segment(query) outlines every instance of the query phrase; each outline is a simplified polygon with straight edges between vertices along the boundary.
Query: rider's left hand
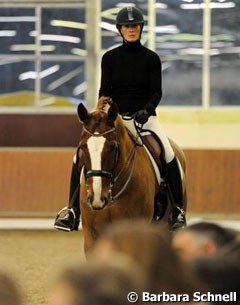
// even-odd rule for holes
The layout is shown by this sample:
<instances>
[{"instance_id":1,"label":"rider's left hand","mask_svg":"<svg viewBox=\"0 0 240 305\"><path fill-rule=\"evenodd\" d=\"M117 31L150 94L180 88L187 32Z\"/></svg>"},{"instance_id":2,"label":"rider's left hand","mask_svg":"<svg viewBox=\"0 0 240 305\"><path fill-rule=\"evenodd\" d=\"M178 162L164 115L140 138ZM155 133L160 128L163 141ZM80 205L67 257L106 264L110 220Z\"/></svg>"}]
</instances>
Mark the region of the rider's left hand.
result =
<instances>
[{"instance_id":1,"label":"rider's left hand","mask_svg":"<svg viewBox=\"0 0 240 305\"><path fill-rule=\"evenodd\" d=\"M147 111L145 110L138 110L140 111L136 112L135 117L136 122L143 125L144 124L148 121L149 117L149 115Z\"/></svg>"}]
</instances>

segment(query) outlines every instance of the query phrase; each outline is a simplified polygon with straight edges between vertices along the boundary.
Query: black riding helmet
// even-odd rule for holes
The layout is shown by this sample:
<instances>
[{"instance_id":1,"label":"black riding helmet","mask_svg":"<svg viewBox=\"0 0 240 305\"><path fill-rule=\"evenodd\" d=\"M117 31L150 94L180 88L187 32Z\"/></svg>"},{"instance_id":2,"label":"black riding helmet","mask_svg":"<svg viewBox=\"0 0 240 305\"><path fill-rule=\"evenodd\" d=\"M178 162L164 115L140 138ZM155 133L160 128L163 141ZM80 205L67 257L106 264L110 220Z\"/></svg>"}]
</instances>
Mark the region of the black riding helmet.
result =
<instances>
[{"instance_id":1,"label":"black riding helmet","mask_svg":"<svg viewBox=\"0 0 240 305\"><path fill-rule=\"evenodd\" d=\"M116 18L116 26L118 29L123 25L140 24L143 28L144 22L144 18L142 13L138 8L131 6L127 6L119 11Z\"/></svg>"},{"instance_id":2,"label":"black riding helmet","mask_svg":"<svg viewBox=\"0 0 240 305\"><path fill-rule=\"evenodd\" d=\"M144 24L144 18L142 13L138 8L131 6L127 6L119 11L116 18L116 26L123 39L125 39L124 38L121 32L121 26L126 25L134 25L139 24L141 27L140 38L141 40L141 36Z\"/></svg>"}]
</instances>

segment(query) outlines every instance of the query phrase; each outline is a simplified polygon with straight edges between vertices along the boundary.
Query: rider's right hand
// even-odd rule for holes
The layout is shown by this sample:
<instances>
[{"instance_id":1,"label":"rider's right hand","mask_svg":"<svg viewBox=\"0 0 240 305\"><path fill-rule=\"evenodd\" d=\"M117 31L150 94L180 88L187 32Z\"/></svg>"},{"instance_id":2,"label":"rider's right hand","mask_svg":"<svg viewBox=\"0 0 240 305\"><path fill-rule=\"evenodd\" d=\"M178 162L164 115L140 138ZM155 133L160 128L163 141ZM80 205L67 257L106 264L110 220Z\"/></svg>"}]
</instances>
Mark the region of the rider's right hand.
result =
<instances>
[{"instance_id":1,"label":"rider's right hand","mask_svg":"<svg viewBox=\"0 0 240 305\"><path fill-rule=\"evenodd\" d=\"M148 112L144 109L142 110L140 110L136 112L135 117L136 122L143 125L144 124L148 121L149 117L149 116Z\"/></svg>"}]
</instances>

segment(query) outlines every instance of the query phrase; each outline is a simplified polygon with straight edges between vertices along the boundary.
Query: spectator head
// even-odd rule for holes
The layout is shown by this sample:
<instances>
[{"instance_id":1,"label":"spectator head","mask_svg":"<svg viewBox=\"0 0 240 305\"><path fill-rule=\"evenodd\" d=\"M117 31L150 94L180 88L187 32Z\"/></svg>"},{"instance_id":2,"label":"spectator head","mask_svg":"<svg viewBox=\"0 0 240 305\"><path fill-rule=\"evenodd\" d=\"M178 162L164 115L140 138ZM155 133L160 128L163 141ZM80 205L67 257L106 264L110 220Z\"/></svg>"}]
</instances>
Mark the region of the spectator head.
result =
<instances>
[{"instance_id":1,"label":"spectator head","mask_svg":"<svg viewBox=\"0 0 240 305\"><path fill-rule=\"evenodd\" d=\"M69 267L62 272L58 278L50 294L48 305L125 305L123 304L129 305L127 298L128 293L132 291L138 292L142 290L141 279L134 267L134 263L125 257L117 255L115 255L113 260L97 262L93 260L79 266Z\"/></svg>"},{"instance_id":2,"label":"spectator head","mask_svg":"<svg viewBox=\"0 0 240 305\"><path fill-rule=\"evenodd\" d=\"M159 293L163 291L171 293L187 293L191 294L194 289L194 281L191 277L191 273L185 265L179 260L178 256L173 250L171 246L171 241L169 231L166 230L158 224L155 225L140 221L122 221L114 224L105 231L96 244L94 251L98 259L103 258L107 260L113 256L116 252L127 255L137 264L139 269L143 272L146 281L145 286L146 291L154 293Z\"/></svg>"},{"instance_id":3,"label":"spectator head","mask_svg":"<svg viewBox=\"0 0 240 305\"><path fill-rule=\"evenodd\" d=\"M233 232L218 225L213 223L201 222L189 226L183 230L176 232L173 238L173 246L179 253L183 260L187 260L188 261L200 257L209 256L213 255L218 251L226 247L235 240L236 236Z\"/></svg>"},{"instance_id":4,"label":"spectator head","mask_svg":"<svg viewBox=\"0 0 240 305\"><path fill-rule=\"evenodd\" d=\"M240 271L239 258L233 253L226 255L222 255L220 252L215 255L197 259L193 263L193 265L198 279L204 288L205 292L211 291L211 293L223 295L232 292L236 292L237 301L231 302L229 300L228 304L239 304L240 298L239 292L240 290ZM217 301L215 302L211 302L211 304L223 304Z\"/></svg>"},{"instance_id":5,"label":"spectator head","mask_svg":"<svg viewBox=\"0 0 240 305\"><path fill-rule=\"evenodd\" d=\"M0 273L0 304L7 305L20 305L22 304L21 299L21 297L17 287L16 286L15 282L7 275L3 273Z\"/></svg>"}]
</instances>

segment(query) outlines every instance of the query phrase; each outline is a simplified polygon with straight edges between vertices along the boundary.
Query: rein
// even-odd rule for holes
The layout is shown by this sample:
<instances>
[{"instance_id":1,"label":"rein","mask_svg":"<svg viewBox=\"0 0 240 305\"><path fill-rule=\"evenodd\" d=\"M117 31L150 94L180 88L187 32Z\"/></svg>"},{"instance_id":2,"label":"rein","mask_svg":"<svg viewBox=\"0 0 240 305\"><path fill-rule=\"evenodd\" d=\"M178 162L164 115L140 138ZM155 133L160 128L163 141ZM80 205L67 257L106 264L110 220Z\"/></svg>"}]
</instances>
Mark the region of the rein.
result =
<instances>
[{"instance_id":1,"label":"rein","mask_svg":"<svg viewBox=\"0 0 240 305\"><path fill-rule=\"evenodd\" d=\"M94 137L101 137L113 132L116 132L116 128L114 127L102 133L97 133L99 132L94 133L90 132L83 124L83 131L84 131L88 134Z\"/></svg>"},{"instance_id":2,"label":"rein","mask_svg":"<svg viewBox=\"0 0 240 305\"><path fill-rule=\"evenodd\" d=\"M125 190L130 182L131 178L132 178L135 165L136 155L136 149L133 149L134 153L135 154L132 154L133 157L128 159L130 160L128 161L132 160L132 166L131 171L128 177L128 178L123 186L119 192L113 196L112 193L112 189L114 185L114 184L118 179L123 171L121 170L118 176L114 179L114 183L112 184L110 184L109 195L110 193L110 201L112 202L122 195L122 194ZM135 148L135 146L133 147Z\"/></svg>"}]
</instances>

